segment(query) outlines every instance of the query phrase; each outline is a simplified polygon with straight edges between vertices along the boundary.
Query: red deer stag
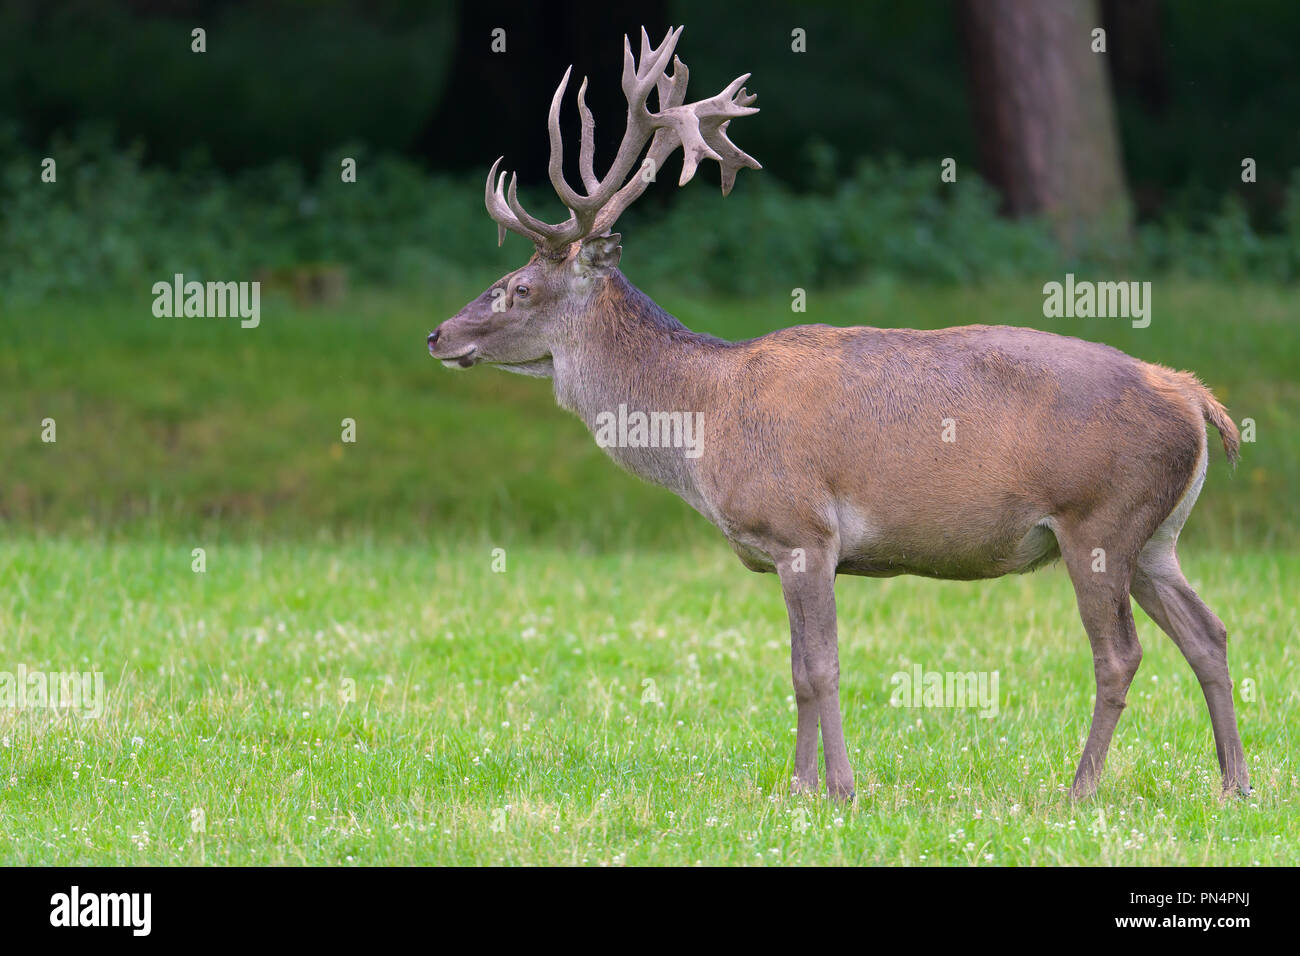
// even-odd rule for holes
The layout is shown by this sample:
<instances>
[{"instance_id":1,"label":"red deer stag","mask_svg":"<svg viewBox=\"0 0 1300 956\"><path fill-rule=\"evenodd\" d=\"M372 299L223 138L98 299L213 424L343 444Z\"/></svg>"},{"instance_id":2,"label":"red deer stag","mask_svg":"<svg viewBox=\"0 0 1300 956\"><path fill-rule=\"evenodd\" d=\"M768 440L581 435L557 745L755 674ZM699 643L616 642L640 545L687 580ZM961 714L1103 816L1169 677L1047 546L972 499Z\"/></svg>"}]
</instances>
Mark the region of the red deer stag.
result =
<instances>
[{"instance_id":1,"label":"red deer stag","mask_svg":"<svg viewBox=\"0 0 1300 956\"><path fill-rule=\"evenodd\" d=\"M712 98L686 104L687 68L673 55L681 28L652 49L643 29L638 63L625 36L622 85L628 104L625 134L606 176L595 177L593 119L579 88L581 194L565 181L559 117L568 71L555 94L549 111L550 179L570 216L552 225L529 215L516 196L516 180L492 165L484 198L502 242L507 229L532 240L536 253L427 336L429 353L452 369L484 364L553 380L556 402L581 417L621 467L675 492L722 531L746 568L778 573L789 614L797 725L793 787L817 790L819 726L829 793L851 799L855 789L840 718L835 580L837 573L974 580L1030 570L1063 556L1092 649L1097 690L1092 723L1071 790L1076 799L1092 795L1141 654L1129 594L1179 646L1197 676L1208 704L1225 790L1250 791L1236 722L1223 624L1190 587L1180 569L1174 546L1207 474L1207 421L1219 429L1229 460L1237 460L1239 433L1223 407L1193 375L1140 361L1110 347L1024 328L971 326L932 331L815 325L779 330L750 341L730 342L690 331L629 283L619 270L621 236L610 229L678 146L683 150L682 185L705 158L719 162L724 195L742 166L761 167L727 138L729 121L757 112L742 75ZM639 413L664 435L630 429L621 442L600 438L615 415L628 420ZM666 431L674 411L700 426L691 450Z\"/></svg>"}]
</instances>

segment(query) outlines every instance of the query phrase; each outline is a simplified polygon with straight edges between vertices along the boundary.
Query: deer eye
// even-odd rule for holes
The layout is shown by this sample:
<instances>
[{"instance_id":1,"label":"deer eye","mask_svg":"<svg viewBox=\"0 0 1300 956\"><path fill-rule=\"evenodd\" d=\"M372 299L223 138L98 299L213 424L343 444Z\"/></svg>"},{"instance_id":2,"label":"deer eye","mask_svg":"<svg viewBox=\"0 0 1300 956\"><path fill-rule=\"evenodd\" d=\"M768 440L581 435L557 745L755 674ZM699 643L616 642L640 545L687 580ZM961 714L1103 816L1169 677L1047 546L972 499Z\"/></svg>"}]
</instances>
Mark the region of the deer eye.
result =
<instances>
[{"instance_id":1,"label":"deer eye","mask_svg":"<svg viewBox=\"0 0 1300 956\"><path fill-rule=\"evenodd\" d=\"M530 291L528 286L522 284L516 287L515 294L521 297L527 297Z\"/></svg>"}]
</instances>

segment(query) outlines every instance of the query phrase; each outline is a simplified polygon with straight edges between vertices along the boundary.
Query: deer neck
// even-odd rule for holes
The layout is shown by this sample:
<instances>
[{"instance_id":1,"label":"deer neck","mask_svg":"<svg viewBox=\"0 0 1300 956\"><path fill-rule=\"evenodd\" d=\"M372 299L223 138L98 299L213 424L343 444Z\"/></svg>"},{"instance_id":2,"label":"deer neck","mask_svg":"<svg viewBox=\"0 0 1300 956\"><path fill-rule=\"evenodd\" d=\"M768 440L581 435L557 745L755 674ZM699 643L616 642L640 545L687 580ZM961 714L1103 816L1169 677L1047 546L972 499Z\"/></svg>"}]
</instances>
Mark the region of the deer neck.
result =
<instances>
[{"instance_id":1,"label":"deer neck","mask_svg":"<svg viewBox=\"0 0 1300 956\"><path fill-rule=\"evenodd\" d=\"M620 465L642 478L669 487L697 508L703 507L695 483L696 466L705 452L704 439L727 363L728 343L689 331L616 272L593 298L590 310L575 325L573 335L553 350L554 386L557 403L582 418L600 446Z\"/></svg>"}]
</instances>

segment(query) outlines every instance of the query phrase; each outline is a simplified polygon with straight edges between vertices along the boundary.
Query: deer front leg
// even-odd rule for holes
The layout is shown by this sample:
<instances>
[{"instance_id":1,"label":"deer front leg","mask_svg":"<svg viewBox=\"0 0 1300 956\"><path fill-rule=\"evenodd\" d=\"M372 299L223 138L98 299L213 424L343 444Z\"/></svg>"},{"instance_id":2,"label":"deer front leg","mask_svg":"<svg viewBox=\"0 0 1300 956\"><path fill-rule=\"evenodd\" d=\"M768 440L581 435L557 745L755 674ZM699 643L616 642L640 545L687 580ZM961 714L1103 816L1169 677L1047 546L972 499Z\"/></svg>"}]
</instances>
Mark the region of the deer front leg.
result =
<instances>
[{"instance_id":1,"label":"deer front leg","mask_svg":"<svg viewBox=\"0 0 1300 956\"><path fill-rule=\"evenodd\" d=\"M809 675L801 623L796 623L795 615L791 610L791 663L797 713L797 728L794 777L791 783L792 793L816 792L818 785L818 732L819 722L817 697Z\"/></svg>"},{"instance_id":2,"label":"deer front leg","mask_svg":"<svg viewBox=\"0 0 1300 956\"><path fill-rule=\"evenodd\" d=\"M834 590L834 561L828 556L805 552L800 558L783 561L778 566L791 627L792 669L798 713L794 790L815 790L817 785L817 734L819 723L825 757L827 785L831 797L848 800L854 796L854 780L843 735L838 693L839 672L836 612Z\"/></svg>"}]
</instances>

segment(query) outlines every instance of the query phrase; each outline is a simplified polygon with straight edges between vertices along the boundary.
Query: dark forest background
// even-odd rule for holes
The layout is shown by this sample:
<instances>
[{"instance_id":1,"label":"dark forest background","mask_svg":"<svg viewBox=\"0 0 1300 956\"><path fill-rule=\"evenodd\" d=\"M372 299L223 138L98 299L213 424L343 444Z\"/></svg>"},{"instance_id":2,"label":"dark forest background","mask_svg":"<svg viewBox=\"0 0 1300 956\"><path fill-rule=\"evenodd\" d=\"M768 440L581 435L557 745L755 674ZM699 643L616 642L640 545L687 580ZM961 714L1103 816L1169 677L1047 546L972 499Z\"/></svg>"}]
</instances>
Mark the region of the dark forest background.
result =
<instances>
[{"instance_id":1,"label":"dark forest background","mask_svg":"<svg viewBox=\"0 0 1300 956\"><path fill-rule=\"evenodd\" d=\"M771 117L749 123L745 140L772 175L799 189L815 188L823 176L858 156L893 153L910 160L952 155L964 166L978 158L962 3L936 0L910 4L747 2L741 22L726 5L665 2L579 5L401 0L135 0L8 0L0 9L0 116L18 128L18 143L34 149L87 122L105 122L123 144L142 142L145 161L177 166L201 154L229 173L287 156L311 168L320 165L334 147L354 140L417 160L429 170L480 171L488 161L484 144L506 151L527 181L544 179L546 107L565 64L592 78L589 96L605 144L616 140L621 112L619 36L646 27L656 41L670 24L688 24L681 53L692 70L692 90L722 86L743 63ZM1237 0L1233 3L1106 0L1098 8L1111 48L1103 60L1113 89L1122 133L1124 166L1140 216L1213 213L1245 142L1263 159L1258 190L1236 189L1260 228L1275 228L1289 167L1300 161L1300 5L1282 0ZM194 71L187 33L197 24L211 37L203 72ZM791 56L790 33L795 26L808 30L808 54ZM507 53L489 51L490 32L497 26L507 30Z\"/></svg>"},{"instance_id":2,"label":"dark forest background","mask_svg":"<svg viewBox=\"0 0 1300 956\"><path fill-rule=\"evenodd\" d=\"M620 36L645 25L657 42L669 24L687 24L679 52L691 69L692 99L714 93L744 69L763 112L745 121L736 141L765 164L730 200L729 224L700 242L700 223L717 220L716 179L651 191L630 217L657 238L674 237L679 249L645 254L649 274L679 274L684 263L706 263L686 283L735 292L733 245L775 231L771 252L802 264L810 286L850 282L873 270L941 281L1032 273L1061 259L1074 266L1121 262L1198 274L1293 279L1300 271L1300 123L1300 5L1280 0L1234 2L937 0L906 4L749 2L740 15L731 5L676 2L583 5L397 0L129 0L7 0L0 13L0 298L133 283L181 249L195 274L342 261L357 280L399 281L475 264L462 242L467 230L490 231L475 192L491 161L502 153L540 206L560 216L546 183L546 107L566 64L592 79L588 98L597 118L598 160L611 154L622 128ZM76 191L29 190L48 154L79 179ZM359 181L347 196L335 188L342 155L360 159ZM937 171L943 158L956 160L957 189L943 189ZM207 53L191 53L190 30L207 33ZM1106 29L1106 53L1090 50L1090 31ZM791 51L795 28L806 30L806 52ZM1256 182L1241 181L1246 157L1256 160ZM564 125L577 139L571 88ZM506 52L490 48L495 28L505 30ZM902 229L912 240L880 239ZM1026 225L1008 232L1007 215Z\"/></svg>"}]
</instances>

